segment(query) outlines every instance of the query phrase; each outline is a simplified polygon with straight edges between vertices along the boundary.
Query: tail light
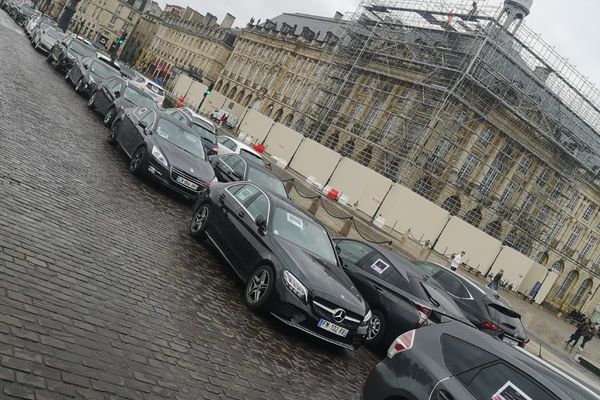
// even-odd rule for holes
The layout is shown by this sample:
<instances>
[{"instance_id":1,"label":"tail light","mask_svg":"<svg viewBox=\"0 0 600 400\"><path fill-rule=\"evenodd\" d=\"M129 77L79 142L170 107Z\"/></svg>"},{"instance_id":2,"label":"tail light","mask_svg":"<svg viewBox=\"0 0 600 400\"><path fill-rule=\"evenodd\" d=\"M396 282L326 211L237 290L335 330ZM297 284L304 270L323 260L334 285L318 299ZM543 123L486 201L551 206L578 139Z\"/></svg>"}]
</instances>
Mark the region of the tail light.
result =
<instances>
[{"instance_id":1,"label":"tail light","mask_svg":"<svg viewBox=\"0 0 600 400\"><path fill-rule=\"evenodd\" d=\"M431 313L431 310L427 309L427 308L420 305L416 305L417 310L419 315L419 320L417 323L415 328L417 329L423 326L428 322L430 313Z\"/></svg>"},{"instance_id":2,"label":"tail light","mask_svg":"<svg viewBox=\"0 0 600 400\"><path fill-rule=\"evenodd\" d=\"M411 330L397 337L394 341L389 348L387 352L387 358L393 358L397 354L411 349L414 342L415 330Z\"/></svg>"},{"instance_id":3,"label":"tail light","mask_svg":"<svg viewBox=\"0 0 600 400\"><path fill-rule=\"evenodd\" d=\"M494 324L488 321L486 321L482 323L482 328L488 329L494 331L500 331L500 328Z\"/></svg>"}]
</instances>

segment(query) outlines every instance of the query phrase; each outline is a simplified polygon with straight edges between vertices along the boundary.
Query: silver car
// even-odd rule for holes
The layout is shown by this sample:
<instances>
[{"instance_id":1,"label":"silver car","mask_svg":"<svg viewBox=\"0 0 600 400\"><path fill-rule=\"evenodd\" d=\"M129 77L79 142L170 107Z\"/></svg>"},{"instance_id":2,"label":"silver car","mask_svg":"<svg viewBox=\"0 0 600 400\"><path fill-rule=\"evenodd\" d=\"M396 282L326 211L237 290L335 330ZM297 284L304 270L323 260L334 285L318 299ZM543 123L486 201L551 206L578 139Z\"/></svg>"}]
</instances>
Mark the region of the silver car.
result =
<instances>
[{"instance_id":1,"label":"silver car","mask_svg":"<svg viewBox=\"0 0 600 400\"><path fill-rule=\"evenodd\" d=\"M49 52L52 47L66 35L60 30L50 26L48 26L37 32L36 36L34 39L34 46L36 50L39 50L45 53Z\"/></svg>"}]
</instances>

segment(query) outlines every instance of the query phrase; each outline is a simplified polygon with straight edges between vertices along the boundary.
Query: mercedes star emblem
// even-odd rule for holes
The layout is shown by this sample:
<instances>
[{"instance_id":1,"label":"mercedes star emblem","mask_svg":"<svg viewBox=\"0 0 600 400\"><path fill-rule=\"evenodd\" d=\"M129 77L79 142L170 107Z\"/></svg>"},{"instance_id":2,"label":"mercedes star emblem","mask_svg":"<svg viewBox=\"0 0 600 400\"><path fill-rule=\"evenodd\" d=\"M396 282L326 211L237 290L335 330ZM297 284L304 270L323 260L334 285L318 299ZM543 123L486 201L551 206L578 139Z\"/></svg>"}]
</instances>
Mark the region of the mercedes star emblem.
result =
<instances>
[{"instance_id":1,"label":"mercedes star emblem","mask_svg":"<svg viewBox=\"0 0 600 400\"><path fill-rule=\"evenodd\" d=\"M345 310L339 308L333 311L333 316L336 322L340 322L344 320L346 315L346 314Z\"/></svg>"}]
</instances>

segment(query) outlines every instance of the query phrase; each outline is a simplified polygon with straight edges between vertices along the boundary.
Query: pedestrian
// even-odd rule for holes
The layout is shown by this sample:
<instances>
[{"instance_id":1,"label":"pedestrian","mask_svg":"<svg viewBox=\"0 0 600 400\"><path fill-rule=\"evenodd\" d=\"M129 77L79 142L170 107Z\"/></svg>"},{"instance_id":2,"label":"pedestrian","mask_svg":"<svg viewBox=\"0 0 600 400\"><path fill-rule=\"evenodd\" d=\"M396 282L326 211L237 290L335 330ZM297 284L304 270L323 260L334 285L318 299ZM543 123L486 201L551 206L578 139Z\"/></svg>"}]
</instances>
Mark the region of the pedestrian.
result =
<instances>
[{"instance_id":1,"label":"pedestrian","mask_svg":"<svg viewBox=\"0 0 600 400\"><path fill-rule=\"evenodd\" d=\"M450 268L452 271L456 271L462 262L462 258L464 257L465 253L466 252L462 251L457 255L455 255L452 259L451 263Z\"/></svg>"},{"instance_id":2,"label":"pedestrian","mask_svg":"<svg viewBox=\"0 0 600 400\"><path fill-rule=\"evenodd\" d=\"M503 272L504 272L501 268L500 270L493 278L488 287L496 291L498 290L501 280L503 276Z\"/></svg>"},{"instance_id":3,"label":"pedestrian","mask_svg":"<svg viewBox=\"0 0 600 400\"><path fill-rule=\"evenodd\" d=\"M219 121L219 125L220 127L223 126L223 125L227 118L227 116L224 112L223 115L220 117Z\"/></svg>"},{"instance_id":4,"label":"pedestrian","mask_svg":"<svg viewBox=\"0 0 600 400\"><path fill-rule=\"evenodd\" d=\"M598 324L594 325L590 323L587 331L582 334L583 338L582 343L579 347L580 351L584 349L586 343L588 342L597 334L598 330Z\"/></svg>"},{"instance_id":5,"label":"pedestrian","mask_svg":"<svg viewBox=\"0 0 600 400\"><path fill-rule=\"evenodd\" d=\"M575 331L569 338L566 342L568 346L571 342L573 342L572 346L574 347L577 343L586 330L588 330L589 326L589 320L586 320L578 325L576 330Z\"/></svg>"}]
</instances>

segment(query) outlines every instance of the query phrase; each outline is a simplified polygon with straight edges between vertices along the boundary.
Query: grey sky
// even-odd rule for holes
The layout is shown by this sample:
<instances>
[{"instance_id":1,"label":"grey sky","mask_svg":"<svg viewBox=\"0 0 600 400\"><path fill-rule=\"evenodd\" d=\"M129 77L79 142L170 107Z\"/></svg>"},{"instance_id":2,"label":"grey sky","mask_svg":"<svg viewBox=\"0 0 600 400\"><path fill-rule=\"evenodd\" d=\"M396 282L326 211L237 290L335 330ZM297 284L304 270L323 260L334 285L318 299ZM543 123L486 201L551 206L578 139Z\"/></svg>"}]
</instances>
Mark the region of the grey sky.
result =
<instances>
[{"instance_id":1,"label":"grey sky","mask_svg":"<svg viewBox=\"0 0 600 400\"><path fill-rule=\"evenodd\" d=\"M550 44L555 46L560 54L569 59L585 77L586 76L600 88L600 45L595 41L600 39L600 24L594 21L600 14L600 0L534 0L531 14L527 19L527 23L535 32L540 33L543 39ZM284 12L299 12L332 17L335 11L352 12L356 10L360 0L281 0L277 1L269 0L233 0L218 2L208 2L201 4L196 0L158 0L162 7L165 3L183 5L188 5L202 13L210 12L218 17L220 21L227 11L236 17L236 26L244 27L251 17L265 19L274 17ZM503 0L488 0L487 4L499 4ZM469 4L471 0L464 0L465 4ZM451 4L456 2L453 0L446 3Z\"/></svg>"}]
</instances>

